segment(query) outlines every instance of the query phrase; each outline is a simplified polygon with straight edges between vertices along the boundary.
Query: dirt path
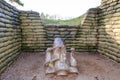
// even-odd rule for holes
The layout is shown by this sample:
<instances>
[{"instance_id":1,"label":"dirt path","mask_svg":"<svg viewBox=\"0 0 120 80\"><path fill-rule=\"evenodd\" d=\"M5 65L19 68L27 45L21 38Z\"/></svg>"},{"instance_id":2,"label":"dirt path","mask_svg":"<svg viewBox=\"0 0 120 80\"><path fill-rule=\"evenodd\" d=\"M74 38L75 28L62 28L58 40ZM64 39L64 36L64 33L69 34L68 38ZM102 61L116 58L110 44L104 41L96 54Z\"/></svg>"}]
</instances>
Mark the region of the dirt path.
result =
<instances>
[{"instance_id":1,"label":"dirt path","mask_svg":"<svg viewBox=\"0 0 120 80\"><path fill-rule=\"evenodd\" d=\"M78 75L74 74L69 74L71 75L60 77L62 76L50 75L45 75L44 72L44 66L43 66L45 58L45 53L22 53L16 62L11 66L0 76L0 80L120 80L120 64L118 64L109 59L108 59L103 56L99 55L99 53L89 53L85 52L83 53L76 53L78 62L79 73Z\"/></svg>"}]
</instances>

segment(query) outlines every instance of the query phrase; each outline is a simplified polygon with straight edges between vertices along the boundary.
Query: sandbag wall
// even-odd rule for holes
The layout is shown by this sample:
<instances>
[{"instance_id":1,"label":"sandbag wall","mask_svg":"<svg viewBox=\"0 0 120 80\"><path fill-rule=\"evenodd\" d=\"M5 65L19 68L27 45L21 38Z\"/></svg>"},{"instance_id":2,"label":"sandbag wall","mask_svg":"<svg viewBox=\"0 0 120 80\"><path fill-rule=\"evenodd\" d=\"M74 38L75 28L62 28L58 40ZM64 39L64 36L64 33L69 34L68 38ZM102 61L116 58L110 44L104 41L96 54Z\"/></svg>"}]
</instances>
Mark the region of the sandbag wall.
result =
<instances>
[{"instance_id":1,"label":"sandbag wall","mask_svg":"<svg viewBox=\"0 0 120 80\"><path fill-rule=\"evenodd\" d=\"M77 52L78 50L79 52L78 46L77 48L78 43L74 43L76 42L76 36L79 30L79 26L71 25L44 25L44 30L45 28L46 36L45 34L46 38L45 44L46 50L48 47L52 47L53 45L54 39L55 37L59 37L62 38L63 42L64 40L65 46L66 44L67 51L70 51L70 48L75 48Z\"/></svg>"},{"instance_id":2,"label":"sandbag wall","mask_svg":"<svg viewBox=\"0 0 120 80\"><path fill-rule=\"evenodd\" d=\"M120 62L120 0L102 0L102 3L100 7L99 6L100 10L98 11L99 15L98 23L99 27L99 34L98 38L99 36L98 52L103 54L114 60L118 62Z\"/></svg>"},{"instance_id":3,"label":"sandbag wall","mask_svg":"<svg viewBox=\"0 0 120 80\"><path fill-rule=\"evenodd\" d=\"M3 0L0 0L0 73L4 71L13 61L14 63L14 61L20 53L21 47L21 30L19 24L19 11L14 7L7 3Z\"/></svg>"},{"instance_id":4,"label":"sandbag wall","mask_svg":"<svg viewBox=\"0 0 120 80\"><path fill-rule=\"evenodd\" d=\"M42 51L44 52L47 48L52 46L54 38L58 35L64 40L67 47L68 52L72 46L73 47L77 50L75 51L91 51L96 52L97 50L97 37L96 18L97 14L96 9L90 9L84 19L83 22L82 26L68 25L43 25L40 18L39 13L31 11L22 11L20 12L20 16L22 32L22 51Z\"/></svg>"},{"instance_id":5,"label":"sandbag wall","mask_svg":"<svg viewBox=\"0 0 120 80\"><path fill-rule=\"evenodd\" d=\"M40 18L39 13L32 11L21 11L20 14L21 25L22 33L22 51L45 51L46 50L45 45L45 43L44 43L46 39L44 35L45 35L45 31Z\"/></svg>"},{"instance_id":6,"label":"sandbag wall","mask_svg":"<svg viewBox=\"0 0 120 80\"><path fill-rule=\"evenodd\" d=\"M98 34L97 19L97 15L98 17L97 12L98 9L96 8L92 8L88 10L83 19L81 23L80 29L79 30L79 34L76 39L77 39L76 42L78 45L77 45L79 49L79 51L89 51L96 52L97 50L97 48L98 44L97 46L98 40L97 36L98 38Z\"/></svg>"}]
</instances>

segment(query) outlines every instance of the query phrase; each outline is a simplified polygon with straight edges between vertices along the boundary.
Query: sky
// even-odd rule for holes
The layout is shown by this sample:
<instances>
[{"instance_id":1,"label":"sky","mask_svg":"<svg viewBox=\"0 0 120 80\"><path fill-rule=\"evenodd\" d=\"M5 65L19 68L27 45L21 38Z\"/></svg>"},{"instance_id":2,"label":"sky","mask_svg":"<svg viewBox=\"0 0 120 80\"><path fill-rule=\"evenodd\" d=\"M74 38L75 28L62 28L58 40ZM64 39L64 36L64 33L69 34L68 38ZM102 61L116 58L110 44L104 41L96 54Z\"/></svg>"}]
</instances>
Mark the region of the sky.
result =
<instances>
[{"instance_id":1,"label":"sky","mask_svg":"<svg viewBox=\"0 0 120 80\"><path fill-rule=\"evenodd\" d=\"M24 7L17 7L20 9L25 10L29 10L36 11L40 13L42 13L42 12L46 14L52 15L56 15L63 18L70 18L77 17L83 14L90 8L94 8L100 5L101 1L102 0L22 0L20 1L24 3Z\"/></svg>"}]
</instances>

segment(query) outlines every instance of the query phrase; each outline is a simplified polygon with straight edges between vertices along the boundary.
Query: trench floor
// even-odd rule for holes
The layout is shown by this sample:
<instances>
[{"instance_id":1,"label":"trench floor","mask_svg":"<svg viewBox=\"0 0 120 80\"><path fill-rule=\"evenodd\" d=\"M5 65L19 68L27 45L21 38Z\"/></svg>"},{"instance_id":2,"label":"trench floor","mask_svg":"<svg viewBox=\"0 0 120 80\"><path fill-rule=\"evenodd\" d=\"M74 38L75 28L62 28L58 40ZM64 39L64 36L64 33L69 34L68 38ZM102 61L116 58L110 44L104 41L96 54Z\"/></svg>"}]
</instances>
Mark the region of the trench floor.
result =
<instances>
[{"instance_id":1,"label":"trench floor","mask_svg":"<svg viewBox=\"0 0 120 80\"><path fill-rule=\"evenodd\" d=\"M79 74L70 74L67 76L57 76L53 74L49 75L45 75L44 60L45 62L45 53L37 52L39 53L33 53L23 52L15 62L8 68L6 70L0 77L0 80L120 80L120 64L113 61L98 53L81 52L79 54L77 51L76 56L78 63Z\"/></svg>"}]
</instances>

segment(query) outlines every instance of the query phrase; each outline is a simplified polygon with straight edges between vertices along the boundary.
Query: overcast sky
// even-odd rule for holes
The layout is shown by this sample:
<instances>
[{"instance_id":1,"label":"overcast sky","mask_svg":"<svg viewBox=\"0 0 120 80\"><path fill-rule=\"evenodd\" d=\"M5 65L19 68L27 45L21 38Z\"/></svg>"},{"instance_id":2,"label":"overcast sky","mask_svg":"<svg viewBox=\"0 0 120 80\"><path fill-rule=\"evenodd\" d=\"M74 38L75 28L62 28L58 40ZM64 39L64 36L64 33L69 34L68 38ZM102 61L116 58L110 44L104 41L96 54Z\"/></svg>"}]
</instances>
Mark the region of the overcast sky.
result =
<instances>
[{"instance_id":1,"label":"overcast sky","mask_svg":"<svg viewBox=\"0 0 120 80\"><path fill-rule=\"evenodd\" d=\"M37 11L40 13L42 12L46 14L53 15L57 15L65 18L68 17L66 18L71 17L77 17L85 13L89 8L93 8L99 6L101 2L101 0L22 0L20 1L24 3L24 7L20 7L20 9L26 10L30 10Z\"/></svg>"}]
</instances>

